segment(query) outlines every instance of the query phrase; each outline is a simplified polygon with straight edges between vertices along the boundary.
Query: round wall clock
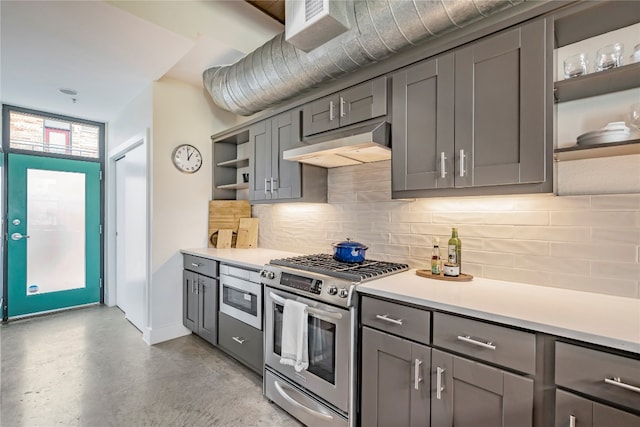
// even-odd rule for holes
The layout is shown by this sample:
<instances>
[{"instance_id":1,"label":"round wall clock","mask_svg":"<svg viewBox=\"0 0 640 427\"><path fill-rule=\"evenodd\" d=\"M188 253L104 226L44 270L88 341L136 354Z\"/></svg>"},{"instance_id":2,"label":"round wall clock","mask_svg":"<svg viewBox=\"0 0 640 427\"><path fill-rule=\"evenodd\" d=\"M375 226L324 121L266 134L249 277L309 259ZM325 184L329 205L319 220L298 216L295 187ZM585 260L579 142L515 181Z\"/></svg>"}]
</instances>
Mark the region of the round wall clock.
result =
<instances>
[{"instance_id":1,"label":"round wall clock","mask_svg":"<svg viewBox=\"0 0 640 427\"><path fill-rule=\"evenodd\" d=\"M194 173L199 170L202 165L202 157L200 151L195 147L189 144L181 144L175 148L172 154L172 160L176 168L180 171L186 173Z\"/></svg>"}]
</instances>

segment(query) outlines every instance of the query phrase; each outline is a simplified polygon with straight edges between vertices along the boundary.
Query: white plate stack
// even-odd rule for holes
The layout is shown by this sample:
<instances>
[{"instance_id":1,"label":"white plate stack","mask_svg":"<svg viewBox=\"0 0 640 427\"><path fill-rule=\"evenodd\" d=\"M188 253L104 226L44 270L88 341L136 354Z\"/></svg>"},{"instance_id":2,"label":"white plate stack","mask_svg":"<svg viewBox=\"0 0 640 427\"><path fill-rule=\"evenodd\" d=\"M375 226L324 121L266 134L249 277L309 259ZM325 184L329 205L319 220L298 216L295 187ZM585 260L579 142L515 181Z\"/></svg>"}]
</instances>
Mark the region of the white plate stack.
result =
<instances>
[{"instance_id":1,"label":"white plate stack","mask_svg":"<svg viewBox=\"0 0 640 427\"><path fill-rule=\"evenodd\" d=\"M623 141L629 138L630 133L630 129L626 126L625 122L610 122L605 126L598 130L585 133L577 137L577 145L590 145L616 142Z\"/></svg>"}]
</instances>

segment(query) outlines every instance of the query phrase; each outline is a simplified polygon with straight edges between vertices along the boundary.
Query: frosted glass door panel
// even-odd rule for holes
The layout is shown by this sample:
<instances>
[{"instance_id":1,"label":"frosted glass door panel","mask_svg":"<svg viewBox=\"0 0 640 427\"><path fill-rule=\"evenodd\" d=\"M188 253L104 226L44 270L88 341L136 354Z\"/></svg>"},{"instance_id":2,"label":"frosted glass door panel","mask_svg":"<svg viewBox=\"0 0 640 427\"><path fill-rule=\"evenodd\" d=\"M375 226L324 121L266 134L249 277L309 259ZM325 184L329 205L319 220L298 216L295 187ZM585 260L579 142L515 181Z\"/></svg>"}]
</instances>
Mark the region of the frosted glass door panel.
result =
<instances>
[{"instance_id":1,"label":"frosted glass door panel","mask_svg":"<svg viewBox=\"0 0 640 427\"><path fill-rule=\"evenodd\" d=\"M86 279L85 268L85 173L55 171L35 169L27 169L27 234L29 238L27 244L27 278L25 292L30 295L74 289L84 288Z\"/></svg>"}]
</instances>

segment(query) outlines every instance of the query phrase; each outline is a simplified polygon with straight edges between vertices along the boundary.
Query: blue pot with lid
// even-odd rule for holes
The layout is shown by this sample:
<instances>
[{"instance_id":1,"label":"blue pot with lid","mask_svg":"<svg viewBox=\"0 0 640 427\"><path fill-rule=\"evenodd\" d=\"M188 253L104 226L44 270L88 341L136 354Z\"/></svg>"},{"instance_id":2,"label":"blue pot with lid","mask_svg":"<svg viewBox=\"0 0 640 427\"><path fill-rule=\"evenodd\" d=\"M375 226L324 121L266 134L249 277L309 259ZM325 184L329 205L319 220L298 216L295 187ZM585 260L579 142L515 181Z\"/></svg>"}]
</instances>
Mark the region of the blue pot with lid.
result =
<instances>
[{"instance_id":1,"label":"blue pot with lid","mask_svg":"<svg viewBox=\"0 0 640 427\"><path fill-rule=\"evenodd\" d=\"M332 244L334 251L333 258L340 262L357 263L362 263L365 259L365 253L368 247L358 242L354 242L349 238L344 241Z\"/></svg>"}]
</instances>

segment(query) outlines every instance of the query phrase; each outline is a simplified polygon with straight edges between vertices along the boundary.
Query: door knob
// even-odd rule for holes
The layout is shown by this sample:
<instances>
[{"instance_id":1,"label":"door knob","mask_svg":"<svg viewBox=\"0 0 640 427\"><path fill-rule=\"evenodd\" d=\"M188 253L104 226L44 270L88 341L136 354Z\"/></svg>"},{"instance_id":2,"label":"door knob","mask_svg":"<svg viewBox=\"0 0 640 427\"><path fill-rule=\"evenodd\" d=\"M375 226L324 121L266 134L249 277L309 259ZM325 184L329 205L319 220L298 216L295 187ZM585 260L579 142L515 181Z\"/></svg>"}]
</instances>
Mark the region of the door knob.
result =
<instances>
[{"instance_id":1,"label":"door knob","mask_svg":"<svg viewBox=\"0 0 640 427\"><path fill-rule=\"evenodd\" d=\"M17 232L12 234L11 235L11 239L15 241L28 238L31 236L25 235L21 235L23 234Z\"/></svg>"}]
</instances>

